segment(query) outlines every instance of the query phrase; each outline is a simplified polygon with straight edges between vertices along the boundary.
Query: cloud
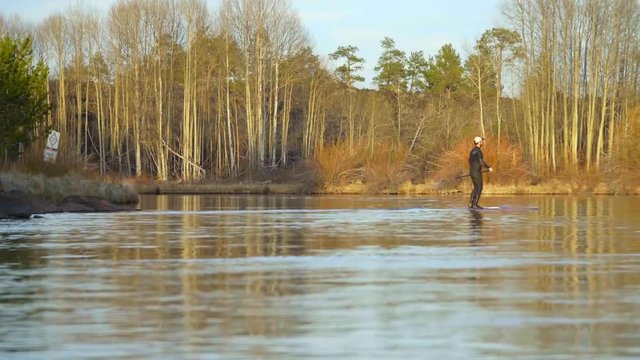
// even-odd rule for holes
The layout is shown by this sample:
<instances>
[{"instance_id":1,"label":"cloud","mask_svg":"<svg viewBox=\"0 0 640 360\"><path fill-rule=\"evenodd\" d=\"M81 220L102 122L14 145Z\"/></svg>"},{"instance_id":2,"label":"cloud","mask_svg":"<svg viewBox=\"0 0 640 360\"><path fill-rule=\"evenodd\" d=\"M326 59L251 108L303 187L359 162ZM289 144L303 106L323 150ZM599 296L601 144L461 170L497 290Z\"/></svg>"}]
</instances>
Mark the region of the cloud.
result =
<instances>
[{"instance_id":1,"label":"cloud","mask_svg":"<svg viewBox=\"0 0 640 360\"><path fill-rule=\"evenodd\" d=\"M354 42L373 41L377 45L385 36L389 36L388 32L379 30L355 29L339 29L331 31L331 37L341 42Z\"/></svg>"},{"instance_id":2,"label":"cloud","mask_svg":"<svg viewBox=\"0 0 640 360\"><path fill-rule=\"evenodd\" d=\"M306 24L331 23L340 22L348 17L347 13L343 11L305 11L300 13L301 20Z\"/></svg>"},{"instance_id":3,"label":"cloud","mask_svg":"<svg viewBox=\"0 0 640 360\"><path fill-rule=\"evenodd\" d=\"M66 14L71 8L80 7L89 10L95 11L101 15L106 15L108 10L117 0L94 0L90 1L86 0L82 1L76 0L59 0L55 1L45 0L24 0L22 1L8 2L2 5L6 8L2 12L14 13L26 20L37 23L54 14Z\"/></svg>"},{"instance_id":4,"label":"cloud","mask_svg":"<svg viewBox=\"0 0 640 360\"><path fill-rule=\"evenodd\" d=\"M460 40L456 34L446 33L436 33L425 36L410 38L408 42L413 48L412 50L423 50L427 56L433 56L446 44L452 44L455 50L460 54L462 51Z\"/></svg>"}]
</instances>

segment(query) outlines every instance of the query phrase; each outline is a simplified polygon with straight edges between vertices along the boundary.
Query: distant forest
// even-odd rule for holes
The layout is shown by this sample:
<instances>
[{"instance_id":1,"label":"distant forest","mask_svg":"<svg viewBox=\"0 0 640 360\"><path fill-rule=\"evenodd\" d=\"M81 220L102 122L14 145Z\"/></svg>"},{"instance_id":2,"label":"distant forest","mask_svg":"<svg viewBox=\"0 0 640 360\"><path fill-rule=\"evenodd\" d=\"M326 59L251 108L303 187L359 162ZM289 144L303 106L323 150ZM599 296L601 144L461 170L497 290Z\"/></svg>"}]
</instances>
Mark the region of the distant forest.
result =
<instances>
[{"instance_id":1,"label":"distant forest","mask_svg":"<svg viewBox=\"0 0 640 360\"><path fill-rule=\"evenodd\" d=\"M374 89L363 89L362 60L356 47L346 43L330 54L314 54L299 16L287 0L223 0L217 9L208 8L203 0L119 0L104 14L79 3L36 24L0 15L0 34L18 39L31 37L36 58L49 66L49 100L53 107L44 124L63 133L59 158L91 164L103 174L183 181L235 179L266 168L288 169L336 161L357 153L369 159L391 157L398 167L387 168L387 172L400 170L419 180L450 167L463 166L473 135L484 135L498 165L525 168L527 174L546 175L623 170L640 173L640 3L635 0L588 1L568 0L506 0L501 15L507 27L487 29L467 55L445 43L436 54L398 49L392 37L380 39L381 54L375 68ZM504 94L506 78L512 91Z\"/></svg>"}]
</instances>

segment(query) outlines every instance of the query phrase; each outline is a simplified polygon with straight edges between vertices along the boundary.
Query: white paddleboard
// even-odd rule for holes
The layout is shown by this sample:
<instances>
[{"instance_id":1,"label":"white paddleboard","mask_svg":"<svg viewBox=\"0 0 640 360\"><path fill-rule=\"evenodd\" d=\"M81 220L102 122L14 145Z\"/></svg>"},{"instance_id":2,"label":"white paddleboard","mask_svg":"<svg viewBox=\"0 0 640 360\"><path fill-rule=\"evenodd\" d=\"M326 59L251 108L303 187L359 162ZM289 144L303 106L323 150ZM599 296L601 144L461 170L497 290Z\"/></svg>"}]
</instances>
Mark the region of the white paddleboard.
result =
<instances>
[{"instance_id":1,"label":"white paddleboard","mask_svg":"<svg viewBox=\"0 0 640 360\"><path fill-rule=\"evenodd\" d=\"M485 211L483 210L492 211L538 211L539 209L538 207L516 206L507 205L503 205L501 206L488 206L484 207L481 209L471 209L469 210L474 210Z\"/></svg>"}]
</instances>

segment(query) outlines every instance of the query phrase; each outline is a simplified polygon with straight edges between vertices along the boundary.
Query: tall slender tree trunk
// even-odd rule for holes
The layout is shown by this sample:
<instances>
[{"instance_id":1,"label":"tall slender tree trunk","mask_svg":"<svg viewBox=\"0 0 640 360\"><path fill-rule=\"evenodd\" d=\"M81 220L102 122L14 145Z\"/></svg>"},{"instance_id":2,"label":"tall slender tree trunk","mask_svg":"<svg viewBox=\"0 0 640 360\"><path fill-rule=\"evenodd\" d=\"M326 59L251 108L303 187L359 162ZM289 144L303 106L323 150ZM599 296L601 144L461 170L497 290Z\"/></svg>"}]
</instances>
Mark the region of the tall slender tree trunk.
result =
<instances>
[{"instance_id":1,"label":"tall slender tree trunk","mask_svg":"<svg viewBox=\"0 0 640 360\"><path fill-rule=\"evenodd\" d=\"M142 175L142 165L141 142L141 132L140 128L141 122L141 114L137 114L133 120L133 136L135 156L135 173L137 178L140 178ZM135 90L135 103L137 107L141 103L140 86L140 66L138 62L139 58L137 54L135 57L134 70L135 82L134 86Z\"/></svg>"},{"instance_id":2,"label":"tall slender tree trunk","mask_svg":"<svg viewBox=\"0 0 640 360\"><path fill-rule=\"evenodd\" d=\"M290 115L292 106L293 88L293 84L290 78L285 84L284 95L285 96L283 109L282 124L281 151L282 166L287 166L288 160L287 156L288 148L288 139L290 123Z\"/></svg>"},{"instance_id":3,"label":"tall slender tree trunk","mask_svg":"<svg viewBox=\"0 0 640 360\"><path fill-rule=\"evenodd\" d=\"M268 144L269 148L271 166L276 166L277 161L276 158L276 144L278 125L279 97L279 80L280 75L279 71L280 67L279 63L279 59L275 58L274 61L274 75L272 88L271 93L273 97L272 102L272 110ZM283 137L284 135L284 124L283 126ZM286 85L285 87L285 94L286 92Z\"/></svg>"},{"instance_id":4,"label":"tall slender tree trunk","mask_svg":"<svg viewBox=\"0 0 640 360\"><path fill-rule=\"evenodd\" d=\"M233 136L233 128L231 118L231 109L230 105L231 99L230 91L231 81L231 74L229 54L229 37L225 34L225 73L225 101L226 129L227 143L229 148L230 162L230 170L229 175L234 176L238 174L238 165L236 161L236 143Z\"/></svg>"}]
</instances>

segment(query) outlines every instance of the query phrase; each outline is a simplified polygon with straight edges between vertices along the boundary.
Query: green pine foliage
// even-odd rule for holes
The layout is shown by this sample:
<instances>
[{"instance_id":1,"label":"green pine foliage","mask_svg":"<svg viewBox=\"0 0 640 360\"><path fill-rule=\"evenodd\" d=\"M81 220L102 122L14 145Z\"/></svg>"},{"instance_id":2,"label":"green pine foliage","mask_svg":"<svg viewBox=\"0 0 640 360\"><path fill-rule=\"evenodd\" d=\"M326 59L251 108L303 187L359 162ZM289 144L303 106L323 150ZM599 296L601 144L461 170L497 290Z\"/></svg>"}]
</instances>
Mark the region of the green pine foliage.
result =
<instances>
[{"instance_id":1,"label":"green pine foliage","mask_svg":"<svg viewBox=\"0 0 640 360\"><path fill-rule=\"evenodd\" d=\"M50 108L47 98L46 85L48 74L48 69L42 62L34 63L31 38L16 40L6 36L0 39L0 153L3 157L16 155L18 151L18 144L22 142L25 146L35 139L35 129L42 124Z\"/></svg>"},{"instance_id":2,"label":"green pine foliage","mask_svg":"<svg viewBox=\"0 0 640 360\"><path fill-rule=\"evenodd\" d=\"M407 61L407 67L406 72L409 92L413 93L420 92L424 93L424 92L428 91L430 85L427 77L429 69L429 63L426 59L423 51L412 51Z\"/></svg>"},{"instance_id":3,"label":"green pine foliage","mask_svg":"<svg viewBox=\"0 0 640 360\"><path fill-rule=\"evenodd\" d=\"M459 87L462 82L463 74L463 69L460 57L451 44L446 44L441 47L437 55L431 61L429 69L427 73L427 78L433 92L437 94L455 91Z\"/></svg>"},{"instance_id":4,"label":"green pine foliage","mask_svg":"<svg viewBox=\"0 0 640 360\"><path fill-rule=\"evenodd\" d=\"M349 87L352 87L355 83L362 82L366 79L358 74L363 68L364 59L356 55L359 50L358 47L352 46L339 46L337 50L329 55L330 59L335 61L342 60L345 62L334 70L338 79Z\"/></svg>"},{"instance_id":5,"label":"green pine foliage","mask_svg":"<svg viewBox=\"0 0 640 360\"><path fill-rule=\"evenodd\" d=\"M396 48L394 40L386 36L381 42L383 52L379 59L378 64L374 69L378 74L373 80L381 90L389 90L394 92L405 91L407 86L407 72L406 67L407 63L406 56L404 52Z\"/></svg>"}]
</instances>

